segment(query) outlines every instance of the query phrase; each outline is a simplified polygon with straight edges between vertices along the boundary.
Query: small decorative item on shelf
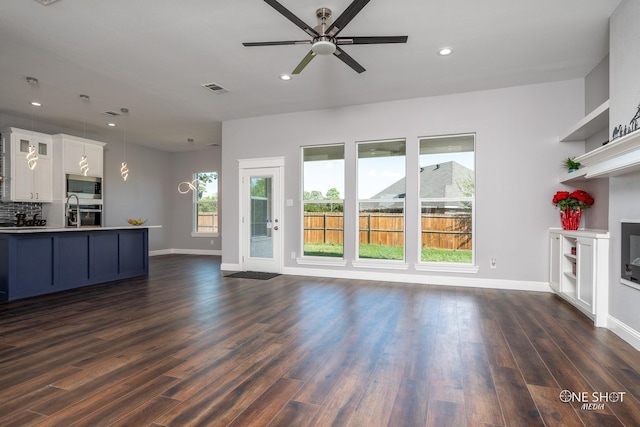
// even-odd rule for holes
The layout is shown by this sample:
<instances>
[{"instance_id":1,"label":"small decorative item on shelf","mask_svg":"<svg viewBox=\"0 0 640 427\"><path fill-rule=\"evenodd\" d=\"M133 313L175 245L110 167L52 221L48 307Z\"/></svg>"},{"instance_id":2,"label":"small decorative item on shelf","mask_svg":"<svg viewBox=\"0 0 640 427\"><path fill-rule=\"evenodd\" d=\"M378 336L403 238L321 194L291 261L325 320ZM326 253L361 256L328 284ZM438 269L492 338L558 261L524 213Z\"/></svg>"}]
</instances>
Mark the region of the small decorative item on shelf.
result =
<instances>
[{"instance_id":1,"label":"small decorative item on shelf","mask_svg":"<svg viewBox=\"0 0 640 427\"><path fill-rule=\"evenodd\" d=\"M137 219L134 219L130 218L126 221L131 225L137 226L145 224L148 221L146 220L142 220L141 218Z\"/></svg>"},{"instance_id":2,"label":"small decorative item on shelf","mask_svg":"<svg viewBox=\"0 0 640 427\"><path fill-rule=\"evenodd\" d=\"M593 205L594 201L593 197L588 193L582 190L576 190L572 192L564 191L558 191L554 196L552 201L560 210L561 221L563 229L568 230L577 230L580 224L582 212L582 210L590 207Z\"/></svg>"},{"instance_id":3,"label":"small decorative item on shelf","mask_svg":"<svg viewBox=\"0 0 640 427\"><path fill-rule=\"evenodd\" d=\"M570 173L575 171L579 169L581 167L581 163L576 161L569 157L564 161L564 165Z\"/></svg>"}]
</instances>

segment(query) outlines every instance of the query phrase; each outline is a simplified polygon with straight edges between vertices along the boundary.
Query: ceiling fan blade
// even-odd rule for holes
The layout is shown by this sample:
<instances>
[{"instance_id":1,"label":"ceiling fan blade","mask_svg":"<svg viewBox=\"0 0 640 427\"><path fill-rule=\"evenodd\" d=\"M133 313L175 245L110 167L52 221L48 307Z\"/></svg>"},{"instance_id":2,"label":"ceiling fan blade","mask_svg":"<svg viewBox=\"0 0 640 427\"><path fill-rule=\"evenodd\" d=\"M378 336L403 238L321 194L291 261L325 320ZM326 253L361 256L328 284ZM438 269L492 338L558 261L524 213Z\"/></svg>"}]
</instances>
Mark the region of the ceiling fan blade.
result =
<instances>
[{"instance_id":1,"label":"ceiling fan blade","mask_svg":"<svg viewBox=\"0 0 640 427\"><path fill-rule=\"evenodd\" d=\"M326 33L332 36L336 36L360 11L370 0L354 0L340 16L327 28Z\"/></svg>"},{"instance_id":2,"label":"ceiling fan blade","mask_svg":"<svg viewBox=\"0 0 640 427\"><path fill-rule=\"evenodd\" d=\"M279 2L275 0L263 0L268 4L275 9L281 14L292 22L308 34L313 37L321 35L312 27L307 24L283 6Z\"/></svg>"},{"instance_id":3,"label":"ceiling fan blade","mask_svg":"<svg viewBox=\"0 0 640 427\"><path fill-rule=\"evenodd\" d=\"M244 47L265 46L289 45L310 44L311 44L311 40L297 40L295 41L282 41L260 42L252 42L242 43Z\"/></svg>"},{"instance_id":4,"label":"ceiling fan blade","mask_svg":"<svg viewBox=\"0 0 640 427\"><path fill-rule=\"evenodd\" d=\"M406 43L408 39L408 36L373 36L371 37L344 37L336 39L336 43L340 45L356 44L374 44L397 43Z\"/></svg>"},{"instance_id":5,"label":"ceiling fan blade","mask_svg":"<svg viewBox=\"0 0 640 427\"><path fill-rule=\"evenodd\" d=\"M343 50L338 46L336 50L333 55L335 56L353 69L358 73L361 73L367 70L363 67Z\"/></svg>"},{"instance_id":6,"label":"ceiling fan blade","mask_svg":"<svg viewBox=\"0 0 640 427\"><path fill-rule=\"evenodd\" d=\"M316 55L313 51L309 51L309 52L298 65L293 71L292 74L299 74L311 61Z\"/></svg>"}]
</instances>

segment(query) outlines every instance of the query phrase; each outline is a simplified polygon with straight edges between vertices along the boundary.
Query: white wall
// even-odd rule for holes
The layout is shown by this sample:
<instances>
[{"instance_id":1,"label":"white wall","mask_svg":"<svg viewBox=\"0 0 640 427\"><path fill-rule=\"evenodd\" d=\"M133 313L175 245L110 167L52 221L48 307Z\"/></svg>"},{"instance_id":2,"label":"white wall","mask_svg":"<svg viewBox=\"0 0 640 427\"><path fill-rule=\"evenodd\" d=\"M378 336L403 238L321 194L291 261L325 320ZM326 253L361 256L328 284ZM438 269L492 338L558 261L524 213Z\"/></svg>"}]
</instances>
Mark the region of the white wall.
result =
<instances>
[{"instance_id":1,"label":"white wall","mask_svg":"<svg viewBox=\"0 0 640 427\"><path fill-rule=\"evenodd\" d=\"M637 44L640 39L640 1L624 0L612 15L610 23L611 30L610 41L610 135L614 126L628 123L635 113L640 102L640 81L638 77L640 70L640 57ZM637 312L640 305L640 291L630 288L620 283L621 234L620 225L621 219L634 219L640 221L640 173L610 178L609 194L610 208L609 213L610 249L610 315L636 331L640 331L640 317Z\"/></svg>"},{"instance_id":2,"label":"white wall","mask_svg":"<svg viewBox=\"0 0 640 427\"><path fill-rule=\"evenodd\" d=\"M563 158L583 153L584 145L559 143L557 135L584 116L584 87L582 79L562 82L332 109L230 121L223 123L222 172L226 180L222 191L223 265L239 264L238 159L285 156L285 199L294 199L294 206L285 208L285 220L282 224L285 231L284 254L285 268L297 266L290 253L300 254L301 228L301 208L300 145L345 143L346 165L354 165L356 141L392 138L407 138L407 159L416 159L418 137L424 136L476 132L476 252L479 271L474 278L501 279L512 281L548 282L548 227L560 226L558 213L551 203L552 195L561 187L557 182ZM418 235L418 202L407 198L407 263L417 263L418 241L409 237ZM347 168L345 196L345 227L355 228L355 169ZM345 259L354 260L355 245L345 242ZM410 180L407 176L407 194L417 194L417 180ZM496 257L498 267L490 270L488 261ZM410 268L406 274L430 275ZM345 237L355 236L354 229L345 229ZM355 270L350 263L339 271Z\"/></svg>"}]
</instances>

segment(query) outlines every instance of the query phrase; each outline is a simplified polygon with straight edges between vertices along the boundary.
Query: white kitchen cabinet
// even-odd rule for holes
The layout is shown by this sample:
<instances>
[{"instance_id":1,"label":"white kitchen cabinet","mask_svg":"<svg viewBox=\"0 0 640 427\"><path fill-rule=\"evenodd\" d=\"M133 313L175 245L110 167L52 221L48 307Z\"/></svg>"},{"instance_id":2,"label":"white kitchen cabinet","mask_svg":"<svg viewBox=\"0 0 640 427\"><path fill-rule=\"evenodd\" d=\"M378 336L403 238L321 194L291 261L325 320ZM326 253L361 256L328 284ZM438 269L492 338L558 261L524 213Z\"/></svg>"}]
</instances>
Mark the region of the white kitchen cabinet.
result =
<instances>
[{"instance_id":1,"label":"white kitchen cabinet","mask_svg":"<svg viewBox=\"0 0 640 427\"><path fill-rule=\"evenodd\" d=\"M2 180L4 201L34 202L51 202L53 198L53 176L52 167L53 157L51 136L44 134L13 128L7 128L2 130L3 147L2 164L4 179ZM34 147L38 156L34 170L29 168L26 156L29 151L29 147Z\"/></svg>"},{"instance_id":2,"label":"white kitchen cabinet","mask_svg":"<svg viewBox=\"0 0 640 427\"><path fill-rule=\"evenodd\" d=\"M86 176L102 177L103 173L103 149L104 143L67 135L53 135L55 142L60 144L62 149L63 169L63 174L70 174L79 175L83 174L80 166L80 162L83 155L86 155L89 168Z\"/></svg>"},{"instance_id":3,"label":"white kitchen cabinet","mask_svg":"<svg viewBox=\"0 0 640 427\"><path fill-rule=\"evenodd\" d=\"M608 268L609 232L600 230L584 230L570 231L553 228L550 232L550 274L549 283L551 288L560 296L575 306L594 321L595 326L602 327L607 327L609 289L608 288Z\"/></svg>"}]
</instances>

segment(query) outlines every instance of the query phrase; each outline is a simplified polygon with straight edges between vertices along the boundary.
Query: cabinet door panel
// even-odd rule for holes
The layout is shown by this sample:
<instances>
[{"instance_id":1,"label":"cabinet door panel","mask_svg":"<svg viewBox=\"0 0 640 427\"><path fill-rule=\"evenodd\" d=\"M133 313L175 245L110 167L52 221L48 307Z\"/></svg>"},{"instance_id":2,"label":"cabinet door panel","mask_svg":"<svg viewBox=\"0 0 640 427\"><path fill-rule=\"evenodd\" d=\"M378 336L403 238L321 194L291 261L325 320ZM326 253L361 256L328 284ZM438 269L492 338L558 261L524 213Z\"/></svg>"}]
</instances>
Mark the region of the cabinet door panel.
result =
<instances>
[{"instance_id":1,"label":"cabinet door panel","mask_svg":"<svg viewBox=\"0 0 640 427\"><path fill-rule=\"evenodd\" d=\"M118 234L95 234L90 236L90 279L93 284L101 281L116 280L119 274L119 253Z\"/></svg>"},{"instance_id":2,"label":"cabinet door panel","mask_svg":"<svg viewBox=\"0 0 640 427\"><path fill-rule=\"evenodd\" d=\"M87 157L89 167L88 174L89 176L93 176L102 177L103 171L103 147L97 146L90 144L85 144L85 153Z\"/></svg>"},{"instance_id":3,"label":"cabinet door panel","mask_svg":"<svg viewBox=\"0 0 640 427\"><path fill-rule=\"evenodd\" d=\"M17 289L15 289L16 298L19 298L53 292L55 290L53 286L53 238L49 237L25 237L16 240L16 258L17 256L16 277Z\"/></svg>"},{"instance_id":4,"label":"cabinet door panel","mask_svg":"<svg viewBox=\"0 0 640 427\"><path fill-rule=\"evenodd\" d=\"M12 191L11 198L15 201L35 202L35 196L33 190L33 171L29 169L26 157L19 154L13 155L12 174Z\"/></svg>"},{"instance_id":5,"label":"cabinet door panel","mask_svg":"<svg viewBox=\"0 0 640 427\"><path fill-rule=\"evenodd\" d=\"M33 189L35 201L40 202L51 202L53 198L52 169L52 161L49 159L39 158L36 168L33 171Z\"/></svg>"},{"instance_id":6,"label":"cabinet door panel","mask_svg":"<svg viewBox=\"0 0 640 427\"><path fill-rule=\"evenodd\" d=\"M147 269L148 254L147 247L147 239L146 230L126 231L120 233L120 273L125 275L140 274L146 273Z\"/></svg>"},{"instance_id":7,"label":"cabinet door panel","mask_svg":"<svg viewBox=\"0 0 640 427\"><path fill-rule=\"evenodd\" d=\"M560 287L560 280L561 270L560 266L561 262L561 243L560 236L556 234L550 234L550 273L549 282L552 288L557 292L559 291Z\"/></svg>"},{"instance_id":8,"label":"cabinet door panel","mask_svg":"<svg viewBox=\"0 0 640 427\"><path fill-rule=\"evenodd\" d=\"M594 275L595 247L594 242L590 239L578 239L577 244L578 257L577 274L578 285L577 294L577 299L583 306L593 312L594 284Z\"/></svg>"},{"instance_id":9,"label":"cabinet door panel","mask_svg":"<svg viewBox=\"0 0 640 427\"><path fill-rule=\"evenodd\" d=\"M61 234L58 240L58 246L57 251L58 257L57 264L59 269L57 279L57 287L64 289L69 289L84 285L89 282L89 235L84 234L78 235L68 233L66 234Z\"/></svg>"},{"instance_id":10,"label":"cabinet door panel","mask_svg":"<svg viewBox=\"0 0 640 427\"><path fill-rule=\"evenodd\" d=\"M64 172L67 174L73 174L80 175L81 171L79 163L84 153L84 144L79 142L71 141L64 141L64 153L63 157L64 161Z\"/></svg>"}]
</instances>

